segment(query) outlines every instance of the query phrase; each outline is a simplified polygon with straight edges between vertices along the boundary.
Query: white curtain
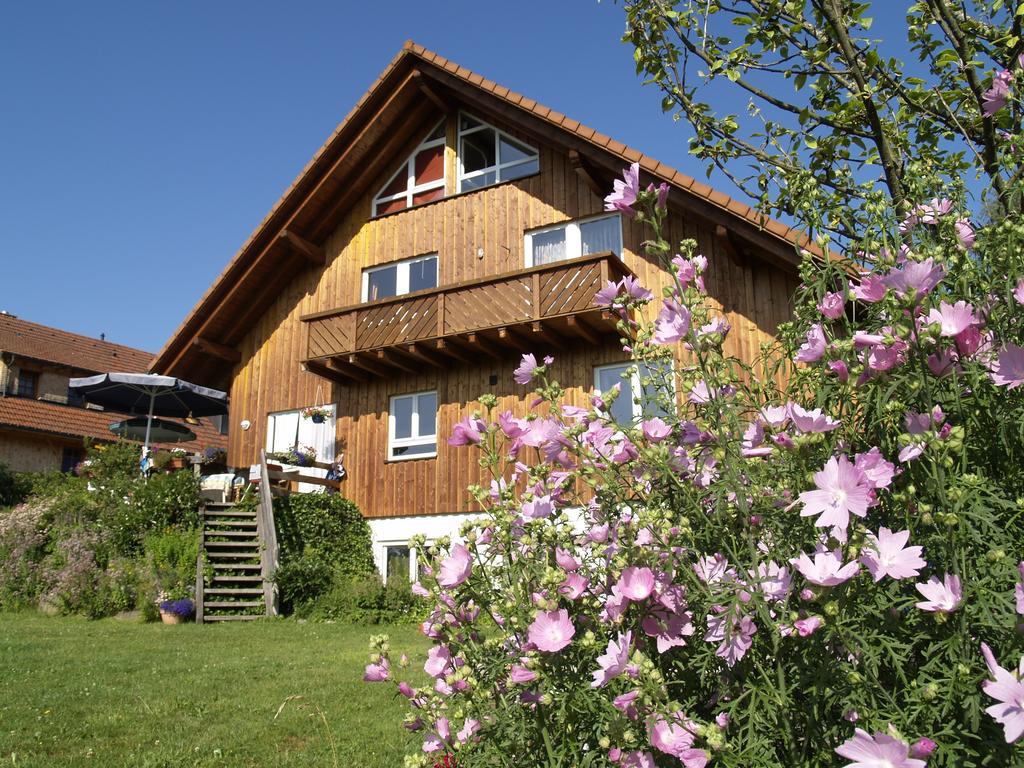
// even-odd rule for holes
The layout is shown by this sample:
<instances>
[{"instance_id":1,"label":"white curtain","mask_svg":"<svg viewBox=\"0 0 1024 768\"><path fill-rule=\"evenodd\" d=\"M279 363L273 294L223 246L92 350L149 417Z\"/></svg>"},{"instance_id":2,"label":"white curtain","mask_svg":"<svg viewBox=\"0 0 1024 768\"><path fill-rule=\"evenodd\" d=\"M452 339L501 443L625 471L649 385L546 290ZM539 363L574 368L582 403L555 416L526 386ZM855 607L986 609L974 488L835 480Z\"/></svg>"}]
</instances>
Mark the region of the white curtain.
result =
<instances>
[{"instance_id":1,"label":"white curtain","mask_svg":"<svg viewBox=\"0 0 1024 768\"><path fill-rule=\"evenodd\" d=\"M336 407L332 404L322 406L331 412L322 423L315 423L310 419L303 418L297 410L268 415L267 451L286 451L298 444L315 448L317 462L332 463L335 457L336 425ZM301 473L321 478L326 477L327 470L315 467L300 467ZM300 482L298 490L303 493L324 491L322 486Z\"/></svg>"}]
</instances>

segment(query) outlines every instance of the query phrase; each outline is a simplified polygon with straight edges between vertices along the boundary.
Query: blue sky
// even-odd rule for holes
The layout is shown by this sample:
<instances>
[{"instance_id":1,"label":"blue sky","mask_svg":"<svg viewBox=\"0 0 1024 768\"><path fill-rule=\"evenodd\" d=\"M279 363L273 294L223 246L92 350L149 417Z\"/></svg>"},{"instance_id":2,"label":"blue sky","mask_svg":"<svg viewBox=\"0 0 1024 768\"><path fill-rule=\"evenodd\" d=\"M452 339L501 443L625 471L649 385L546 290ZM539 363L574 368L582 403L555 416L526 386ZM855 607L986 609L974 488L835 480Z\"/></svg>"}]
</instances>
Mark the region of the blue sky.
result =
<instances>
[{"instance_id":1,"label":"blue sky","mask_svg":"<svg viewBox=\"0 0 1024 768\"><path fill-rule=\"evenodd\" d=\"M704 175L687 157L687 126L661 114L658 91L641 85L634 71L631 48L619 42L625 19L621 6L587 0L503 3L463 2L220 2L6 3L0 17L0 308L26 319L155 351L160 347L320 145L408 38L496 81L696 176Z\"/></svg>"}]
</instances>

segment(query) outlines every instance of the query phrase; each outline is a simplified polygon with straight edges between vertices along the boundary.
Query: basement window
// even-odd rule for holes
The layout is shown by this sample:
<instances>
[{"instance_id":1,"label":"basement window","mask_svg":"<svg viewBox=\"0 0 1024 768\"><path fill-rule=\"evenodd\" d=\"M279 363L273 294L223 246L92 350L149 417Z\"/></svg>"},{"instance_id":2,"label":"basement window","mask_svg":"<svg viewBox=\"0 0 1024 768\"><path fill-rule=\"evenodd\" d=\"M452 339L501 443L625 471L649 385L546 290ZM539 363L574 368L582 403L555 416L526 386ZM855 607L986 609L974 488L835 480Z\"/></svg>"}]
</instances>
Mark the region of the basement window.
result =
<instances>
[{"instance_id":1,"label":"basement window","mask_svg":"<svg viewBox=\"0 0 1024 768\"><path fill-rule=\"evenodd\" d=\"M622 389L612 406L610 413L613 420L625 426L647 418L668 416L662 402L665 396L664 386L659 389L658 382L671 381L672 393L675 391L674 378L671 364L667 361L646 363L621 363L595 367L594 382L596 389L603 393L609 391L618 383Z\"/></svg>"},{"instance_id":2,"label":"basement window","mask_svg":"<svg viewBox=\"0 0 1024 768\"><path fill-rule=\"evenodd\" d=\"M402 460L433 457L437 455L436 421L438 404L436 391L423 392L391 397L388 424L388 460Z\"/></svg>"},{"instance_id":3,"label":"basement window","mask_svg":"<svg viewBox=\"0 0 1024 768\"><path fill-rule=\"evenodd\" d=\"M375 216L406 209L414 205L444 198L445 174L444 152L445 148L445 123L443 119L417 147L405 162L378 193L373 202L373 215Z\"/></svg>"},{"instance_id":4,"label":"basement window","mask_svg":"<svg viewBox=\"0 0 1024 768\"><path fill-rule=\"evenodd\" d=\"M458 192L464 192L531 175L539 171L539 155L536 149L475 118L462 114L459 119L458 146L459 173L458 178Z\"/></svg>"},{"instance_id":5,"label":"basement window","mask_svg":"<svg viewBox=\"0 0 1024 768\"><path fill-rule=\"evenodd\" d=\"M437 287L438 283L438 255L434 253L363 270L361 298L362 302L371 302Z\"/></svg>"},{"instance_id":6,"label":"basement window","mask_svg":"<svg viewBox=\"0 0 1024 768\"><path fill-rule=\"evenodd\" d=\"M525 267L532 267L587 255L610 251L621 256L622 248L622 232L620 215L616 214L575 222L571 222L526 233L524 237Z\"/></svg>"}]
</instances>

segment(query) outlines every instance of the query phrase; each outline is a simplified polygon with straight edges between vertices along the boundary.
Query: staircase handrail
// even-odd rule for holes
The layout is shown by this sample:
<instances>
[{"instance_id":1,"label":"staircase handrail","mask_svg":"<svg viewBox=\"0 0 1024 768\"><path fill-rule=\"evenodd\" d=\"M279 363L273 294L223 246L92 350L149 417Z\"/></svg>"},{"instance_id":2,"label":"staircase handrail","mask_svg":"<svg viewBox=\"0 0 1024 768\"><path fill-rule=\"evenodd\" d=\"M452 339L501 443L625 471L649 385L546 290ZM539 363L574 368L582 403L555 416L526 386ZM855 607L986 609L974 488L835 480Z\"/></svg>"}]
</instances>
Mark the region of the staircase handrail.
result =
<instances>
[{"instance_id":1,"label":"staircase handrail","mask_svg":"<svg viewBox=\"0 0 1024 768\"><path fill-rule=\"evenodd\" d=\"M278 590L274 578L279 562L279 553L273 509L273 499L266 452L261 450L259 495L260 499L257 518L257 526L264 549L261 559L261 575L263 580L264 598L267 616L277 616L279 611Z\"/></svg>"}]
</instances>

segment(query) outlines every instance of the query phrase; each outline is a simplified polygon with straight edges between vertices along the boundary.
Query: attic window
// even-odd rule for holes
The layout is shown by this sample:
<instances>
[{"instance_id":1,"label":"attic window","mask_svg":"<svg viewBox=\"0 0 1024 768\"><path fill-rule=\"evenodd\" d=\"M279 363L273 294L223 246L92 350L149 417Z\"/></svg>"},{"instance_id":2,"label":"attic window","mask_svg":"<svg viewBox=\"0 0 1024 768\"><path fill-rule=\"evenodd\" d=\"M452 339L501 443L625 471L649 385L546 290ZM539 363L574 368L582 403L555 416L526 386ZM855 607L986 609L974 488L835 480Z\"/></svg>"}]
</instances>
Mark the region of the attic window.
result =
<instances>
[{"instance_id":1,"label":"attic window","mask_svg":"<svg viewBox=\"0 0 1024 768\"><path fill-rule=\"evenodd\" d=\"M464 114L459 119L458 151L459 163L458 191L463 192L534 174L539 171L539 158L538 151L490 125Z\"/></svg>"},{"instance_id":2,"label":"attic window","mask_svg":"<svg viewBox=\"0 0 1024 768\"><path fill-rule=\"evenodd\" d=\"M417 147L406 161L380 191L374 199L373 212L375 216L405 209L414 205L439 199L444 196L445 176L444 152L445 148L445 123L443 119Z\"/></svg>"}]
</instances>

